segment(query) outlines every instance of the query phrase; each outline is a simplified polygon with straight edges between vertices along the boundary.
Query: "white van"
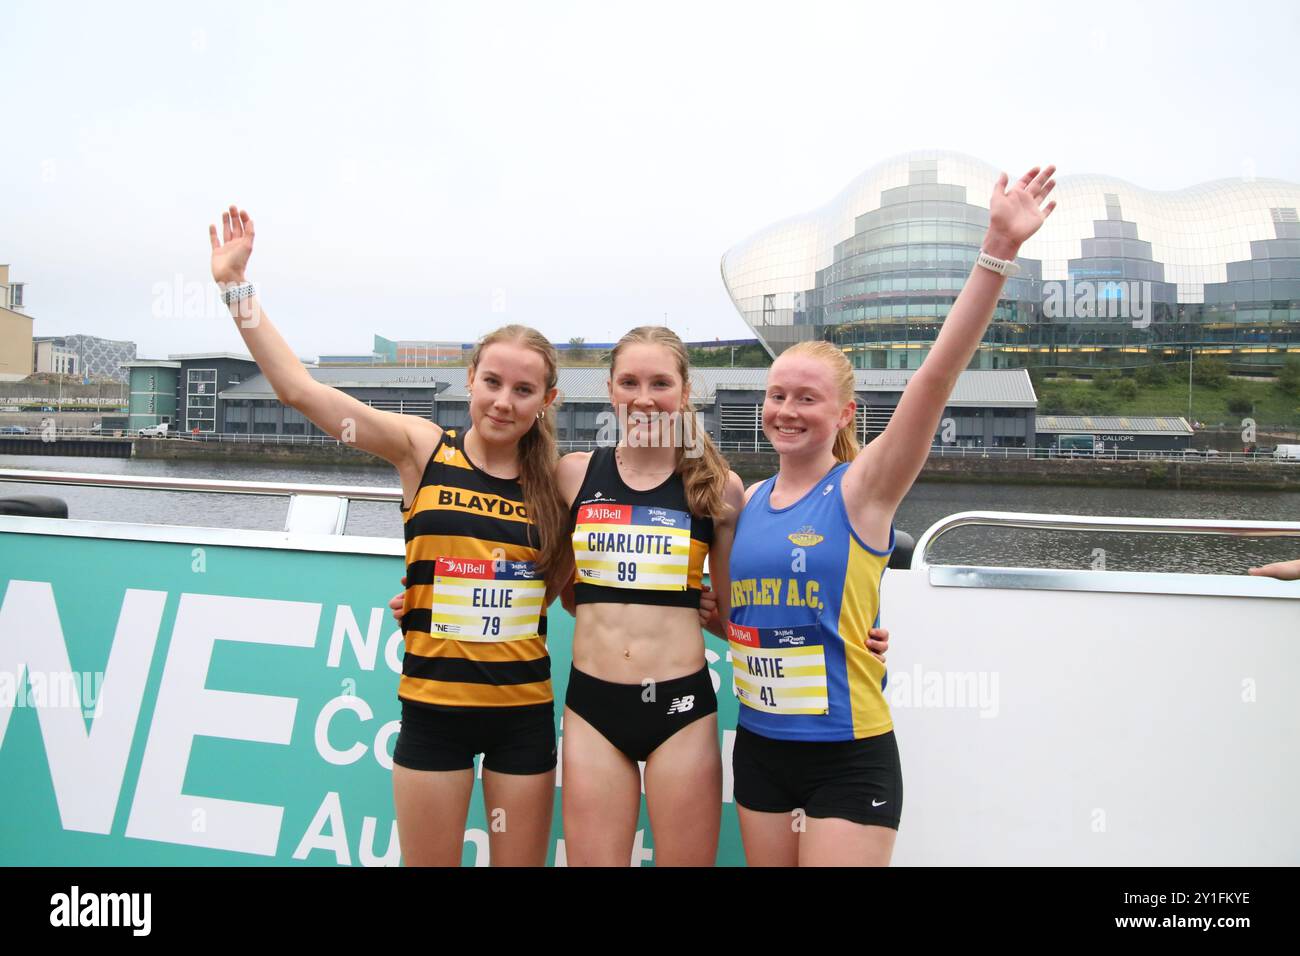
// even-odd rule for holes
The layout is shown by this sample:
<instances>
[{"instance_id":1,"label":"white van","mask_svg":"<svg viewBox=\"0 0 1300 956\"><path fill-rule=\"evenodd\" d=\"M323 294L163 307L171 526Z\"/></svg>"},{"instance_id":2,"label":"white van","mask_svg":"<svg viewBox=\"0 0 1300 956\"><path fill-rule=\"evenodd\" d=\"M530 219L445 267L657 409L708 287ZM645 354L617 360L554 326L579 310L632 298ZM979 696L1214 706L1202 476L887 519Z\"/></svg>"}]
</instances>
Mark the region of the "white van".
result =
<instances>
[{"instance_id":1,"label":"white van","mask_svg":"<svg viewBox=\"0 0 1300 956\"><path fill-rule=\"evenodd\" d=\"M1300 445L1294 444L1278 444L1274 450L1274 458L1280 460L1287 460L1300 461Z\"/></svg>"},{"instance_id":2,"label":"white van","mask_svg":"<svg viewBox=\"0 0 1300 956\"><path fill-rule=\"evenodd\" d=\"M145 437L164 438L168 437L169 423L162 423L157 425L140 428L137 433L141 437Z\"/></svg>"}]
</instances>

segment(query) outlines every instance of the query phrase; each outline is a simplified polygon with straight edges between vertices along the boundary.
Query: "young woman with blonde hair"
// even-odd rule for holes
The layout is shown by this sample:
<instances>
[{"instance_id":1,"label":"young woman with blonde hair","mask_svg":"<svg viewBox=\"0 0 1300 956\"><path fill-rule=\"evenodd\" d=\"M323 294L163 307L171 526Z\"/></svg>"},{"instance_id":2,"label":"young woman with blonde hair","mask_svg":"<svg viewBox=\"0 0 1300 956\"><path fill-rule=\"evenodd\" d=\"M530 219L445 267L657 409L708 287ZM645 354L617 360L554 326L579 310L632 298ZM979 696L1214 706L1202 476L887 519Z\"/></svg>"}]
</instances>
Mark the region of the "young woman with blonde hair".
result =
<instances>
[{"instance_id":1,"label":"young woman with blonde hair","mask_svg":"<svg viewBox=\"0 0 1300 956\"><path fill-rule=\"evenodd\" d=\"M212 271L249 350L281 401L301 412L325 432L394 464L401 482L407 570L403 627L406 647L398 693L402 706L402 724L393 755L394 798L402 857L407 865L459 865L477 754L483 753L483 787L487 816L507 823L489 830L489 854L493 865L543 865L548 850L554 799L556 756L553 695L546 641L547 575L567 561L566 515L552 479L557 453L552 418L546 414L558 394L556 351L538 331L515 325L496 330L481 341L469 360L470 427L462 433L414 416L380 411L313 379L271 323L244 274L254 242L254 221L233 205L223 216L223 242L211 225Z\"/></svg>"},{"instance_id":2,"label":"young woman with blonde hair","mask_svg":"<svg viewBox=\"0 0 1300 956\"><path fill-rule=\"evenodd\" d=\"M570 506L573 534L575 627L573 657L564 712L563 818L567 861L572 865L629 865L642 794L641 761L657 865L713 865L717 852L721 802L721 768L715 689L705 659L699 612L704 560L708 554L715 589L720 586L744 488L697 421L690 400L690 372L685 345L669 328L648 326L632 329L612 351L608 397L620 423L617 444L563 457L556 473L561 495Z\"/></svg>"},{"instance_id":3,"label":"young woman with blonde hair","mask_svg":"<svg viewBox=\"0 0 1300 956\"><path fill-rule=\"evenodd\" d=\"M802 342L781 353L769 371L763 410L763 430L781 459L777 475L748 489L731 551L729 587L716 588L730 641L740 714L733 759L735 793L747 861L752 865L886 865L891 858L902 805L902 776L889 708L883 693L884 667L865 648L865 637L879 614L880 581L894 545L893 514L923 467L953 387L980 344L1020 245L1037 231L1056 203L1040 206L1053 187L1053 166L1032 169L1009 189L1003 173L990 199L990 223L979 258L925 361L911 378L884 433L859 453L853 430L855 409L852 367L839 349L827 342Z\"/></svg>"},{"instance_id":4,"label":"young woman with blonde hair","mask_svg":"<svg viewBox=\"0 0 1300 956\"><path fill-rule=\"evenodd\" d=\"M642 790L639 764L645 763L645 792L653 829L654 861L659 865L709 865L715 861L721 808L721 763L717 729L715 689L705 663L701 622L715 607L712 590L700 580L706 553L713 587L726 587L728 553L742 494L741 483L694 421L686 349L677 336L663 327L642 327L627 333L612 352L609 386L617 446L565 456L557 467L559 491L571 508L573 548L560 578L572 578L565 603L576 616L575 641L564 726L564 834L569 865L628 865L632 853ZM888 646L888 632L872 630L869 648L882 661ZM402 620L403 594L391 601L395 618Z\"/></svg>"}]
</instances>

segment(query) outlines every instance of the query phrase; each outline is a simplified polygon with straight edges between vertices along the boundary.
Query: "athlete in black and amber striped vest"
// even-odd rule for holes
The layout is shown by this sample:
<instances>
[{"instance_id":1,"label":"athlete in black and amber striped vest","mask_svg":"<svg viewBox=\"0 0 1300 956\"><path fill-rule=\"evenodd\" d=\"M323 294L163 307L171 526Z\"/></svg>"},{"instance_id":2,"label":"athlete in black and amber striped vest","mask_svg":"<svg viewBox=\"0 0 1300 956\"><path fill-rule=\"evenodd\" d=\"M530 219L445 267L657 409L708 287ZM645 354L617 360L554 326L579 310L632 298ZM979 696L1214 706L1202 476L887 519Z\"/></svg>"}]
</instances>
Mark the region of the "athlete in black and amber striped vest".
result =
<instances>
[{"instance_id":1,"label":"athlete in black and amber striped vest","mask_svg":"<svg viewBox=\"0 0 1300 956\"><path fill-rule=\"evenodd\" d=\"M465 456L458 430L446 430L429 460L413 502L403 509L408 584L402 626L406 648L398 696L405 702L444 710L488 707L551 706L553 699L546 636L545 582L535 571L540 554L537 530L530 520L519 480L495 477L480 470Z\"/></svg>"},{"instance_id":2,"label":"athlete in black and amber striped vest","mask_svg":"<svg viewBox=\"0 0 1300 956\"><path fill-rule=\"evenodd\" d=\"M562 559L566 508L555 487L556 433L546 410L556 401L557 360L554 348L536 329L508 325L482 338L468 362L470 442L425 418L381 411L313 378L270 321L246 273L255 238L252 217L233 206L222 215L222 230L209 226L213 278L223 290L240 335L278 396L330 435L394 465L403 488L409 579L406 659L400 685L402 720L392 760L394 801L402 859L408 865L456 865L462 860L468 806L475 781L474 758L483 753L483 795L488 814L505 813L511 823L488 833L492 864L543 865L550 841L556 762L554 709L542 626L547 585L540 579Z\"/></svg>"}]
</instances>

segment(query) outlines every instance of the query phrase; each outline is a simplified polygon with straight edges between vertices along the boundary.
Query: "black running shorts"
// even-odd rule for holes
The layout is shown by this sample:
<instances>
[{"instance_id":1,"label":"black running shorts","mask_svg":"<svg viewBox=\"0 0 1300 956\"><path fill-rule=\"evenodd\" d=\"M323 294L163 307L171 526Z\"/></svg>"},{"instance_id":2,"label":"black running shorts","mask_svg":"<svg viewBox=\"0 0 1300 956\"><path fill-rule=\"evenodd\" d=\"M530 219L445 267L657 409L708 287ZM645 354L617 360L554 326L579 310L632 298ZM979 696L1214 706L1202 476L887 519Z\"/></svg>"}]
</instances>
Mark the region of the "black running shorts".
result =
<instances>
[{"instance_id":1,"label":"black running shorts","mask_svg":"<svg viewBox=\"0 0 1300 956\"><path fill-rule=\"evenodd\" d=\"M893 731L877 736L849 741L793 741L768 738L739 727L733 749L734 799L738 805L759 812L788 813L801 808L810 818L841 818L857 823L898 829L903 795L902 777L897 745Z\"/></svg>"},{"instance_id":2,"label":"black running shorts","mask_svg":"<svg viewBox=\"0 0 1300 956\"><path fill-rule=\"evenodd\" d=\"M472 768L476 754L484 754L484 768L499 773L525 775L547 772L557 766L554 703L513 707L452 710L439 710L403 701L401 727L392 758L396 765L415 770L448 771Z\"/></svg>"}]
</instances>

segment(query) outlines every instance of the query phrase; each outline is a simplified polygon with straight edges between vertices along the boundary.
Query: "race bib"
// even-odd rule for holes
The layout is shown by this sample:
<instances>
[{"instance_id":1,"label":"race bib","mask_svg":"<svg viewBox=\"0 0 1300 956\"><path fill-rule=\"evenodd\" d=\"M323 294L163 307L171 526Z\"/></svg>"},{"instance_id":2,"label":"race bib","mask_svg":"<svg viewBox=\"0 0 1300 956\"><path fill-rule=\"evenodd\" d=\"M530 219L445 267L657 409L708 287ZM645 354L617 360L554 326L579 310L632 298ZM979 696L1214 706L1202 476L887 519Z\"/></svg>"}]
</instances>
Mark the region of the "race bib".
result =
<instances>
[{"instance_id":1,"label":"race bib","mask_svg":"<svg viewBox=\"0 0 1300 956\"><path fill-rule=\"evenodd\" d=\"M463 641L498 642L537 637L545 592L545 581L537 577L533 562L523 562L438 558L436 562L432 603L431 632Z\"/></svg>"},{"instance_id":2,"label":"race bib","mask_svg":"<svg viewBox=\"0 0 1300 956\"><path fill-rule=\"evenodd\" d=\"M755 628L728 622L728 634L732 658L733 677L736 694L742 703L758 711L782 714L828 714L828 694L824 652L818 625L769 628Z\"/></svg>"},{"instance_id":3,"label":"race bib","mask_svg":"<svg viewBox=\"0 0 1300 956\"><path fill-rule=\"evenodd\" d=\"M573 539L578 582L631 589L684 591L687 587L690 552L690 515L686 512L650 506L590 504L579 507Z\"/></svg>"}]
</instances>

